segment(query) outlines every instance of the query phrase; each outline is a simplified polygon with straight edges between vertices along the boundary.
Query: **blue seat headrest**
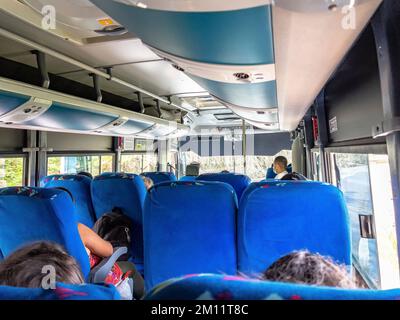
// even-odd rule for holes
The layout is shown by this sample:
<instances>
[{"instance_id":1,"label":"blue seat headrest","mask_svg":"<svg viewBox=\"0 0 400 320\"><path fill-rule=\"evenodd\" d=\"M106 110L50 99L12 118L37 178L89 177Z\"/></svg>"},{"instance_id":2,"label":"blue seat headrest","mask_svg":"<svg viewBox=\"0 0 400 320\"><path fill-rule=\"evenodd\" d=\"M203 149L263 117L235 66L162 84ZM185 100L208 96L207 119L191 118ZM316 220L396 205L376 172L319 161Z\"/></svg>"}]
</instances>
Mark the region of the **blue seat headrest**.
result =
<instances>
[{"instance_id":1,"label":"blue seat headrest","mask_svg":"<svg viewBox=\"0 0 400 320\"><path fill-rule=\"evenodd\" d=\"M167 281L156 287L145 296L145 300L249 300L400 300L400 289L384 290L354 289L346 289L330 287L322 287L278 282L274 282L220 275L201 274L199 275L193 275Z\"/></svg>"},{"instance_id":2,"label":"blue seat headrest","mask_svg":"<svg viewBox=\"0 0 400 320\"><path fill-rule=\"evenodd\" d=\"M334 261L351 266L350 224L346 205L341 191L332 185L311 181L276 181L252 183L245 192L239 205L238 222L238 249L239 271L246 274L261 273L275 261L279 258L296 250L306 249L311 252L332 257Z\"/></svg>"},{"instance_id":3,"label":"blue seat headrest","mask_svg":"<svg viewBox=\"0 0 400 320\"><path fill-rule=\"evenodd\" d=\"M174 173L168 172L143 172L145 173L140 174L149 178L153 181L154 184L157 184L162 182L177 181L177 179Z\"/></svg>"},{"instance_id":4,"label":"blue seat headrest","mask_svg":"<svg viewBox=\"0 0 400 320\"><path fill-rule=\"evenodd\" d=\"M247 176L242 174L228 173L206 173L208 174L203 174L197 177L196 180L207 181L217 181L227 183L231 185L234 189L237 195L238 200L240 200L244 191L249 185L251 183L251 179Z\"/></svg>"},{"instance_id":5,"label":"blue seat headrest","mask_svg":"<svg viewBox=\"0 0 400 320\"><path fill-rule=\"evenodd\" d=\"M142 213L147 190L141 177L135 174L117 173L102 175L96 177L92 180L91 189L92 199L96 217L99 218L106 213L110 212L116 207L121 209L132 221L132 228L131 232L132 240L132 261L140 267L143 263L143 222Z\"/></svg>"},{"instance_id":6,"label":"blue seat headrest","mask_svg":"<svg viewBox=\"0 0 400 320\"><path fill-rule=\"evenodd\" d=\"M91 284L79 285L74 285L59 283L57 283L54 290L50 289L48 290L40 288L27 288L4 286L0 286L0 300L120 300L120 295L115 287L111 285L95 285Z\"/></svg>"},{"instance_id":7,"label":"blue seat headrest","mask_svg":"<svg viewBox=\"0 0 400 320\"><path fill-rule=\"evenodd\" d=\"M267 170L266 179L273 179L275 178L277 174L274 171L272 167L269 167Z\"/></svg>"},{"instance_id":8,"label":"blue seat headrest","mask_svg":"<svg viewBox=\"0 0 400 320\"><path fill-rule=\"evenodd\" d=\"M5 258L17 249L32 242L41 241L53 241L63 246L69 254L75 258L80 265L85 279L90 271L89 259L78 232L77 223L72 202L68 194L62 190L28 187L13 187L0 189L0 249Z\"/></svg>"},{"instance_id":9,"label":"blue seat headrest","mask_svg":"<svg viewBox=\"0 0 400 320\"><path fill-rule=\"evenodd\" d=\"M83 175L52 175L42 178L41 182L41 186L48 188L62 187L70 191L74 198L75 202L75 213L78 221L84 224L90 228L92 228L94 224L95 220L95 216L90 192L91 180L93 180L88 177Z\"/></svg>"},{"instance_id":10,"label":"blue seat headrest","mask_svg":"<svg viewBox=\"0 0 400 320\"><path fill-rule=\"evenodd\" d=\"M224 183L196 181L198 182L167 182L156 185L150 190L146 199L144 219L145 269L145 283L147 289L169 278L191 273L206 272L236 274L237 265L236 258L235 229L235 218L237 203L235 192L232 187Z\"/></svg>"},{"instance_id":11,"label":"blue seat headrest","mask_svg":"<svg viewBox=\"0 0 400 320\"><path fill-rule=\"evenodd\" d=\"M184 176L180 178L179 181L195 181L197 177L198 176Z\"/></svg>"}]
</instances>

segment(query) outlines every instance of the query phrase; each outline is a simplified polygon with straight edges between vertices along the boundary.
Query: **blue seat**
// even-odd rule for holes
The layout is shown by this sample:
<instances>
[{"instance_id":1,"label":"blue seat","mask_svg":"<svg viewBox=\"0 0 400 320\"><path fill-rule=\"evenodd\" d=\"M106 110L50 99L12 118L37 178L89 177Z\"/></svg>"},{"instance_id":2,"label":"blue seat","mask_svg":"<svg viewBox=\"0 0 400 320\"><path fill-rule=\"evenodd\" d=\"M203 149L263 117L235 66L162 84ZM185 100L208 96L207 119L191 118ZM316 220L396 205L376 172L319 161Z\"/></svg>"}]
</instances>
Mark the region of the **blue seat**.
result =
<instances>
[{"instance_id":1,"label":"blue seat","mask_svg":"<svg viewBox=\"0 0 400 320\"><path fill-rule=\"evenodd\" d=\"M197 176L184 176L180 178L179 181L187 181L191 182L196 180Z\"/></svg>"},{"instance_id":2,"label":"blue seat","mask_svg":"<svg viewBox=\"0 0 400 320\"><path fill-rule=\"evenodd\" d=\"M79 222L84 224L90 228L92 228L96 220L92 203L90 187L91 183L91 179L83 175L49 175L51 176L44 177L41 182L41 186L47 188L62 187L70 191L74 198L75 202L75 213Z\"/></svg>"},{"instance_id":3,"label":"blue seat","mask_svg":"<svg viewBox=\"0 0 400 320\"><path fill-rule=\"evenodd\" d=\"M275 178L277 174L274 172L273 167L269 167L267 170L266 179L273 179Z\"/></svg>"},{"instance_id":4,"label":"blue seat","mask_svg":"<svg viewBox=\"0 0 400 320\"><path fill-rule=\"evenodd\" d=\"M143 265L143 232L142 213L145 199L147 192L143 181L141 177L135 174L116 173L97 176L92 180L91 189L92 199L96 217L98 219L104 214L112 211L113 208L118 207L131 219L133 225L131 235L132 243L131 252L132 256L131 260L137 265L138 270L142 271Z\"/></svg>"},{"instance_id":5,"label":"blue seat","mask_svg":"<svg viewBox=\"0 0 400 320\"><path fill-rule=\"evenodd\" d=\"M356 289L344 289L340 288L311 286L287 283L256 280L229 276L201 274L189 276L178 279L173 279L161 284L146 295L144 300L254 300L400 300L400 289L382 290Z\"/></svg>"},{"instance_id":6,"label":"blue seat","mask_svg":"<svg viewBox=\"0 0 400 320\"><path fill-rule=\"evenodd\" d=\"M237 195L238 200L240 200L244 191L249 185L251 183L251 179L247 176L242 174L228 173L206 173L208 174L203 174L197 177L196 180L201 181L215 181L227 183L233 187Z\"/></svg>"},{"instance_id":7,"label":"blue seat","mask_svg":"<svg viewBox=\"0 0 400 320\"><path fill-rule=\"evenodd\" d=\"M72 202L68 194L62 190L40 188L22 187L0 188L0 250L1 254L4 258L19 248L29 243L44 240L56 242L64 247L69 254L75 258L80 266L86 279L90 270L89 259L79 235Z\"/></svg>"},{"instance_id":8,"label":"blue seat","mask_svg":"<svg viewBox=\"0 0 400 320\"><path fill-rule=\"evenodd\" d=\"M237 205L236 195L232 187L226 184L218 182L167 182L156 185L150 190L145 202L144 225L145 277L146 289L150 289L155 285L169 278L192 273L207 272L217 273L236 274L237 266L235 236L235 217Z\"/></svg>"},{"instance_id":9,"label":"blue seat","mask_svg":"<svg viewBox=\"0 0 400 320\"><path fill-rule=\"evenodd\" d=\"M74 285L59 283L57 283L54 290L50 289L48 290L40 288L25 288L5 286L0 286L0 300L120 300L121 298L115 287L111 285L95 285L91 284L79 285Z\"/></svg>"},{"instance_id":10,"label":"blue seat","mask_svg":"<svg viewBox=\"0 0 400 320\"><path fill-rule=\"evenodd\" d=\"M311 252L318 253L332 257L335 261L351 266L350 226L347 209L342 193L338 188L328 184L311 181L276 181L252 183L245 192L239 205L238 222L238 267L239 271L249 275L261 273L275 261L279 258L295 250L307 249Z\"/></svg>"},{"instance_id":11,"label":"blue seat","mask_svg":"<svg viewBox=\"0 0 400 320\"><path fill-rule=\"evenodd\" d=\"M290 164L286 167L288 168L286 169L288 173L292 173L292 164Z\"/></svg>"},{"instance_id":12,"label":"blue seat","mask_svg":"<svg viewBox=\"0 0 400 320\"><path fill-rule=\"evenodd\" d=\"M177 181L177 179L174 173L168 172L145 172L140 174L149 178L153 181L154 184L157 184L162 182Z\"/></svg>"}]
</instances>

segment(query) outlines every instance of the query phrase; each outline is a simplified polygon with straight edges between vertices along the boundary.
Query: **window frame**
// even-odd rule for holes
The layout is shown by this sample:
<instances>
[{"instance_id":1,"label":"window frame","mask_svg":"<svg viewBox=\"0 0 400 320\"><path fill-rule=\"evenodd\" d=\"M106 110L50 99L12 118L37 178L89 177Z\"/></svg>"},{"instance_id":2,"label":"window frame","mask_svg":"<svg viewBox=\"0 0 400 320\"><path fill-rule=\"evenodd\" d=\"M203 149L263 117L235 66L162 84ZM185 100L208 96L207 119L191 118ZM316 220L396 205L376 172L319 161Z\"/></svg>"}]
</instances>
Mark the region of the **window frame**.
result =
<instances>
[{"instance_id":1,"label":"window frame","mask_svg":"<svg viewBox=\"0 0 400 320\"><path fill-rule=\"evenodd\" d=\"M120 153L122 154L121 155L119 159L119 166L121 169L122 163L122 157L128 155L140 155L145 156L143 155L149 154L153 155L157 158L157 162L156 166L158 169L159 165L159 162L158 151L151 152L147 151L124 151ZM143 173L143 157L142 158L142 163L141 168L142 172L139 173Z\"/></svg>"},{"instance_id":2,"label":"window frame","mask_svg":"<svg viewBox=\"0 0 400 320\"><path fill-rule=\"evenodd\" d=\"M98 156L100 157L99 162L99 167L101 170L101 157L104 156L112 156L112 172L115 172L115 157L116 157L115 153L111 152L99 151L101 152L88 152L90 153L83 151L76 151L72 152L47 152L45 165L46 175L49 175L48 168L48 164L49 158L60 157L70 157L91 156Z\"/></svg>"},{"instance_id":3,"label":"window frame","mask_svg":"<svg viewBox=\"0 0 400 320\"><path fill-rule=\"evenodd\" d=\"M335 171L333 167L335 164L334 158L336 153L349 154L364 154L368 155L372 154L379 155L384 155L388 156L386 144L368 144L370 145L346 146L330 147L324 148L327 156L327 166L329 173L329 182L337 187L337 179ZM353 264L357 269L357 270L362 277L365 283L371 288L378 289L374 282L368 274L362 269L360 264L357 258L353 255ZM375 210L372 190L370 168L370 163L368 159L368 173L369 183L372 205L372 214L375 218ZM378 272L380 276L380 272L381 274L380 267L381 263L379 249L377 243L377 252ZM377 233L374 240L378 241L379 236ZM400 241L398 238L397 241Z\"/></svg>"},{"instance_id":4,"label":"window frame","mask_svg":"<svg viewBox=\"0 0 400 320\"><path fill-rule=\"evenodd\" d=\"M22 158L23 160L23 165L22 182L23 186L27 186L28 182L29 161L28 153L24 152L17 152L13 151L7 152L8 151L3 151L1 152L0 153L0 158Z\"/></svg>"}]
</instances>

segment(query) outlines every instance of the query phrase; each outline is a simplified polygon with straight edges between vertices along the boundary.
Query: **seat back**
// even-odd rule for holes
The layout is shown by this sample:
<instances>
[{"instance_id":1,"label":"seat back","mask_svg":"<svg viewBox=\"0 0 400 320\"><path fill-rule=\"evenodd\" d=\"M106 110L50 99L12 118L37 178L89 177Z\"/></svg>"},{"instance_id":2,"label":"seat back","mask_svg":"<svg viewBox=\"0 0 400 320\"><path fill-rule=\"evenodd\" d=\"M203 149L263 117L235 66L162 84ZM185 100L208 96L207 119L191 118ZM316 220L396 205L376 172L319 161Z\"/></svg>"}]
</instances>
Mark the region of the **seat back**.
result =
<instances>
[{"instance_id":1,"label":"seat back","mask_svg":"<svg viewBox=\"0 0 400 320\"><path fill-rule=\"evenodd\" d=\"M147 289L169 278L192 273L204 272L236 274L235 217L237 202L233 188L226 184L217 182L167 182L156 185L150 190L145 204L144 221L145 283Z\"/></svg>"},{"instance_id":2,"label":"seat back","mask_svg":"<svg viewBox=\"0 0 400 320\"><path fill-rule=\"evenodd\" d=\"M95 222L95 217L94 210L92 204L90 189L91 181L89 177L82 175L51 175L42 179L41 186L47 188L62 187L70 191L74 198L75 212L78 221L84 224L90 228L92 228Z\"/></svg>"},{"instance_id":3,"label":"seat back","mask_svg":"<svg viewBox=\"0 0 400 320\"><path fill-rule=\"evenodd\" d=\"M251 184L244 194L240 203L238 217L238 263L239 271L249 275L261 273L275 261L279 258L295 250L307 249L312 252L332 257L337 262L351 266L350 225L346 205L341 191L332 185L311 181L268 181Z\"/></svg>"},{"instance_id":4,"label":"seat back","mask_svg":"<svg viewBox=\"0 0 400 320\"><path fill-rule=\"evenodd\" d=\"M40 288L27 288L4 286L0 286L0 300L120 300L120 296L116 288L111 285L94 285L90 284L80 285L74 285L59 283L57 283L55 289L50 289L48 290Z\"/></svg>"},{"instance_id":5,"label":"seat back","mask_svg":"<svg viewBox=\"0 0 400 320\"><path fill-rule=\"evenodd\" d=\"M168 172L143 172L145 173L140 174L149 178L153 181L154 184L157 184L162 182L177 181L177 179L174 173Z\"/></svg>"},{"instance_id":6,"label":"seat back","mask_svg":"<svg viewBox=\"0 0 400 320\"><path fill-rule=\"evenodd\" d=\"M195 176L184 176L180 178L179 181L195 181L197 177Z\"/></svg>"},{"instance_id":7,"label":"seat back","mask_svg":"<svg viewBox=\"0 0 400 320\"><path fill-rule=\"evenodd\" d=\"M135 174L116 173L112 174L102 175L96 177L92 180L91 189L92 199L96 217L98 219L104 214L112 211L112 209L118 207L132 220L132 229L131 233L132 245L131 249L132 257L132 261L137 264L139 269L143 264L143 231L142 214L145 196L147 192L143 181L141 177Z\"/></svg>"},{"instance_id":8,"label":"seat back","mask_svg":"<svg viewBox=\"0 0 400 320\"><path fill-rule=\"evenodd\" d=\"M276 176L277 175L274 171L273 167L269 167L267 170L266 179L274 179Z\"/></svg>"},{"instance_id":9,"label":"seat back","mask_svg":"<svg viewBox=\"0 0 400 320\"><path fill-rule=\"evenodd\" d=\"M251 182L250 178L247 176L242 174L228 173L209 173L207 174L203 174L197 177L196 180L199 181L215 181L227 183L233 187L236 193L238 200L240 200L242 195L244 191L249 185Z\"/></svg>"},{"instance_id":10,"label":"seat back","mask_svg":"<svg viewBox=\"0 0 400 320\"><path fill-rule=\"evenodd\" d=\"M30 243L43 240L56 242L64 247L69 254L75 258L80 265L85 279L90 271L89 259L79 235L72 202L68 194L64 191L52 189L24 187L13 187L9 188L0 189L0 247L3 257L6 257L17 249Z\"/></svg>"},{"instance_id":11,"label":"seat back","mask_svg":"<svg viewBox=\"0 0 400 320\"><path fill-rule=\"evenodd\" d=\"M400 289L384 290L354 289L346 289L330 287L324 287L265 281L230 276L201 274L203 275L193 275L171 280L161 284L146 295L144 300L253 300L400 300Z\"/></svg>"}]
</instances>

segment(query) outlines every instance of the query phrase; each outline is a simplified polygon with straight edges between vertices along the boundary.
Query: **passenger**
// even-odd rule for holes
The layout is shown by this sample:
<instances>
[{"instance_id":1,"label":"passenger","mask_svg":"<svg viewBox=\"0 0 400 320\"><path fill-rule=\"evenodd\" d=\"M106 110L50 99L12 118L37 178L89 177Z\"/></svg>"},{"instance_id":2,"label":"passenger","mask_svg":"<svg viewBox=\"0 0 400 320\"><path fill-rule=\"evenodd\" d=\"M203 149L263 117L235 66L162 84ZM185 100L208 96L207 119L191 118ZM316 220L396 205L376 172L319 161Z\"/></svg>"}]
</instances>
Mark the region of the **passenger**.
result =
<instances>
[{"instance_id":1,"label":"passenger","mask_svg":"<svg viewBox=\"0 0 400 320\"><path fill-rule=\"evenodd\" d=\"M78 228L79 234L90 260L90 265L91 269L98 265L102 259L110 257L113 253L114 249L111 242L107 241L102 238L95 232L84 224L78 223ZM140 299L144 294L144 282L142 277L136 269L135 265L133 263L126 261L118 261L113 267L106 279L105 282L117 285L127 277L132 278L134 283L134 291L133 293L135 298ZM62 187L56 187L53 189L58 189L67 192L70 196L72 201L74 202L74 198L70 191Z\"/></svg>"},{"instance_id":2,"label":"passenger","mask_svg":"<svg viewBox=\"0 0 400 320\"><path fill-rule=\"evenodd\" d=\"M275 262L263 273L262 278L264 280L302 284L334 287L347 288L355 288L356 286L350 277L345 267L334 263L331 258L322 256L318 254L313 254L307 251L295 251L279 259Z\"/></svg>"},{"instance_id":3,"label":"passenger","mask_svg":"<svg viewBox=\"0 0 400 320\"><path fill-rule=\"evenodd\" d=\"M227 170L223 170L219 173L231 173Z\"/></svg>"},{"instance_id":4,"label":"passenger","mask_svg":"<svg viewBox=\"0 0 400 320\"><path fill-rule=\"evenodd\" d=\"M287 159L283 156L280 156L276 157L273 163L273 168L276 174L277 174L274 179L280 179L286 175L287 174L288 174L287 170L286 170L288 163Z\"/></svg>"},{"instance_id":5,"label":"passenger","mask_svg":"<svg viewBox=\"0 0 400 320\"><path fill-rule=\"evenodd\" d=\"M89 256L91 269L98 265L102 259L110 257L113 253L114 249L111 243L103 239L94 231L81 223L78 223L78 230L82 241ZM133 279L133 294L134 298L139 299L144 295L144 283L143 279L132 262L126 261L118 261L114 265L106 278L105 282L108 283L118 286L127 276Z\"/></svg>"},{"instance_id":6,"label":"passenger","mask_svg":"<svg viewBox=\"0 0 400 320\"><path fill-rule=\"evenodd\" d=\"M303 181L308 179L304 176L298 173L294 172L290 173L289 173L285 175L280 179L283 180L294 180Z\"/></svg>"},{"instance_id":7,"label":"passenger","mask_svg":"<svg viewBox=\"0 0 400 320\"><path fill-rule=\"evenodd\" d=\"M90 173L85 171L81 171L77 173L79 175L83 175L90 178L91 179L93 179L93 175Z\"/></svg>"},{"instance_id":8,"label":"passenger","mask_svg":"<svg viewBox=\"0 0 400 320\"><path fill-rule=\"evenodd\" d=\"M148 191L152 186L153 188L154 183L152 179L143 175L140 175L143 180L144 183L147 190Z\"/></svg>"},{"instance_id":9,"label":"passenger","mask_svg":"<svg viewBox=\"0 0 400 320\"><path fill-rule=\"evenodd\" d=\"M84 284L84 279L79 266L74 258L67 254L60 245L51 242L43 241L28 245L18 250L13 253L0 263L0 285L30 288L38 288L42 287L43 279L49 273L43 273L44 267L50 265L55 269L56 275L56 282L60 282L68 284Z\"/></svg>"}]
</instances>

